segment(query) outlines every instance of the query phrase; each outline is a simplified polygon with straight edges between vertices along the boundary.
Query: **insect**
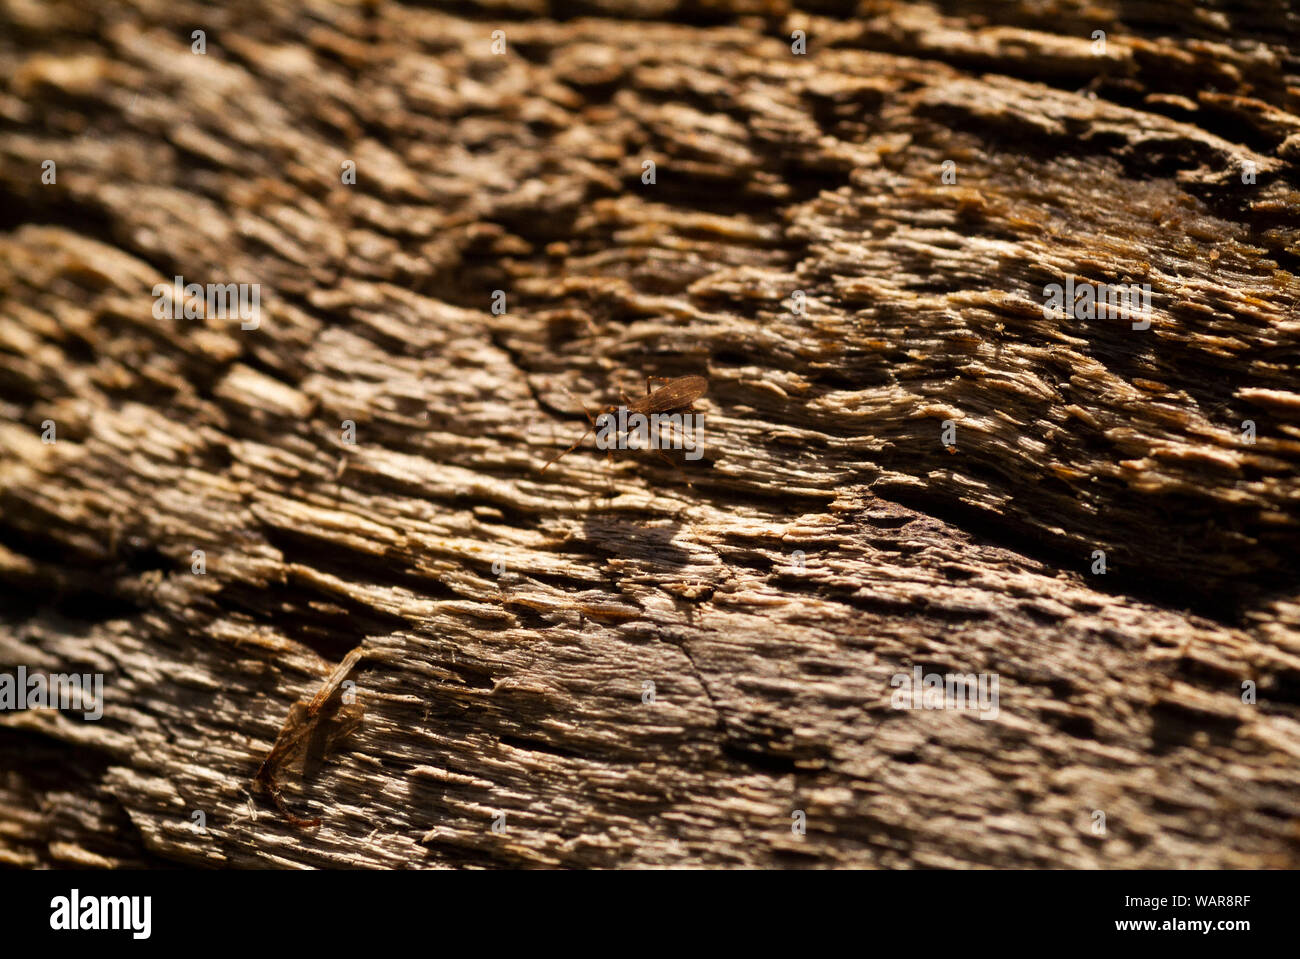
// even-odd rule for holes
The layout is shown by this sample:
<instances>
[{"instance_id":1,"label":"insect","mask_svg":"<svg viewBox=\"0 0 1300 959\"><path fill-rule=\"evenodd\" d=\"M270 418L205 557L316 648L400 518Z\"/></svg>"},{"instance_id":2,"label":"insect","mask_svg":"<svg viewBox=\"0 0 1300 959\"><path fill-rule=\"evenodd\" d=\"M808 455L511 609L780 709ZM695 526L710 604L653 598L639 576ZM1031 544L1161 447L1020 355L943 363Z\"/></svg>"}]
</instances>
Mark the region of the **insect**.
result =
<instances>
[{"instance_id":1,"label":"insect","mask_svg":"<svg viewBox=\"0 0 1300 959\"><path fill-rule=\"evenodd\" d=\"M321 824L320 818L306 819L299 817L289 810L283 798L276 776L282 767L296 763L319 762L327 751L359 726L364 715L364 708L358 704L345 703L335 693L359 660L370 651L359 645L349 653L334 670L310 702L298 701L293 704L273 746L263 761L254 780L255 789L267 795L284 818L298 828L310 828Z\"/></svg>"},{"instance_id":2,"label":"insect","mask_svg":"<svg viewBox=\"0 0 1300 959\"><path fill-rule=\"evenodd\" d=\"M698 374L673 378L646 377L646 395L633 400L624 395L624 405L628 415L637 414L649 417L655 414L668 415L694 412L693 403L707 392L708 379ZM592 433L597 429L597 420L604 415L617 413L619 408L615 406L607 407L594 416L583 406L591 425L576 442L547 462L542 472L576 448ZM654 379L661 380L665 384L652 391L650 382ZM676 464L658 449L660 456L676 468Z\"/></svg>"}]
</instances>

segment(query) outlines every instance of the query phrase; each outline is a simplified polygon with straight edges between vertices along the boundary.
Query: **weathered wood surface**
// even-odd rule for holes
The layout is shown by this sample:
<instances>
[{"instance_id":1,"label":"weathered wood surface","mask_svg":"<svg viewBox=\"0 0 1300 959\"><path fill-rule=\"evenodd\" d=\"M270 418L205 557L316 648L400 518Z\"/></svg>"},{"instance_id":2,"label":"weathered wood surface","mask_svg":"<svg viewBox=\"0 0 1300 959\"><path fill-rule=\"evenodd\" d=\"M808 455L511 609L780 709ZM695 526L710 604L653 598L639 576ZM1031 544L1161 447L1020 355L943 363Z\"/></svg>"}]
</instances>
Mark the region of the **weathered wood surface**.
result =
<instances>
[{"instance_id":1,"label":"weathered wood surface","mask_svg":"<svg viewBox=\"0 0 1300 959\"><path fill-rule=\"evenodd\" d=\"M1295 866L1300 846L1300 589L1296 556L1300 454L1297 14L1285 3L838 3L507 0L430 8L392 3L8 3L0 20L0 667L104 672L106 713L98 724L40 709L0 716L0 861L19 865L404 866ZM640 389L646 376L707 375L705 459L677 474L651 455L576 452L540 471L586 425L580 410ZM323 826L295 830L250 785L292 707L356 646L361 728L306 776L284 776L285 801ZM999 676L1000 715L892 709L890 677L913 668ZM229 319L154 319L152 287L177 275L196 283L260 282L263 315L256 331ZM1150 283L1152 323L1043 317L1043 285L1065 280ZM956 453L939 442L948 419L957 421Z\"/></svg>"}]
</instances>

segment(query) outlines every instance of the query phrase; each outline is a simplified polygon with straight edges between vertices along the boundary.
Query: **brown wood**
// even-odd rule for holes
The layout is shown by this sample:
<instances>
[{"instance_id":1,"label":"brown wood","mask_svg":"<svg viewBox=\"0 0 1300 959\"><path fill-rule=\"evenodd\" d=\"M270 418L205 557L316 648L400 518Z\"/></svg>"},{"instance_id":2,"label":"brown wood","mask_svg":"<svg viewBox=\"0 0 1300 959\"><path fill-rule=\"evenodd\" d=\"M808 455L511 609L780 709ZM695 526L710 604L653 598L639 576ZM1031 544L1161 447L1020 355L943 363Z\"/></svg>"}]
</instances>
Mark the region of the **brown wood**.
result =
<instances>
[{"instance_id":1,"label":"brown wood","mask_svg":"<svg viewBox=\"0 0 1300 959\"><path fill-rule=\"evenodd\" d=\"M1295 867L1300 852L1300 78L1295 13L1277 0L1134 4L785 2L57 3L0 6L0 669L103 672L106 712L98 723L46 709L0 714L0 863L91 866ZM705 455L684 478L653 457L578 450L541 473L572 436L574 401L599 406L648 377L707 376ZM297 703L308 704L348 655L364 722L299 768L278 766L334 702L294 713L273 768L297 829L253 783ZM1151 321L1044 315L1045 286L1074 282L1149 284ZM1001 708L893 709L893 677L922 673L996 674ZM154 284L260 283L261 318L156 318Z\"/></svg>"}]
</instances>

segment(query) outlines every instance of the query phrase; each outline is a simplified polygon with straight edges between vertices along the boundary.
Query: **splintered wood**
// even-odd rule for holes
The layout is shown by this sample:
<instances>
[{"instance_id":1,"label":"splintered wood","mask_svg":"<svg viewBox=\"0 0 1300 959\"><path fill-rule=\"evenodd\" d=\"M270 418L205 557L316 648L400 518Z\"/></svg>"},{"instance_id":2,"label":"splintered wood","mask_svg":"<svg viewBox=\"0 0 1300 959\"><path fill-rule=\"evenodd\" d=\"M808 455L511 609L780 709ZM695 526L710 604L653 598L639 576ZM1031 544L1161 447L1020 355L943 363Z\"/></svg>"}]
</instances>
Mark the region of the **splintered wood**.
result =
<instances>
[{"instance_id":1,"label":"splintered wood","mask_svg":"<svg viewBox=\"0 0 1300 959\"><path fill-rule=\"evenodd\" d=\"M287 821L299 827L315 827L321 824L321 818L304 819L291 812L284 801L277 776L285 768L295 763L307 767L322 760L327 752L356 729L364 717L364 707L344 695L336 696L336 692L365 652L359 647L347 654L310 702L297 701L290 708L290 712L273 746L262 763L254 780L259 789L267 795Z\"/></svg>"},{"instance_id":2,"label":"splintered wood","mask_svg":"<svg viewBox=\"0 0 1300 959\"><path fill-rule=\"evenodd\" d=\"M102 720L48 708L0 711L0 863L28 866L370 867L1293 867L1300 862L1300 303L1300 80L1295 26L1274 0L1164 4L709 1L370 3L253 0L231 4L0 2L0 673L103 675ZM636 415L703 417L670 462L631 447ZM627 422L592 442L577 415L623 396ZM356 703L347 684L364 648L371 664Z\"/></svg>"}]
</instances>

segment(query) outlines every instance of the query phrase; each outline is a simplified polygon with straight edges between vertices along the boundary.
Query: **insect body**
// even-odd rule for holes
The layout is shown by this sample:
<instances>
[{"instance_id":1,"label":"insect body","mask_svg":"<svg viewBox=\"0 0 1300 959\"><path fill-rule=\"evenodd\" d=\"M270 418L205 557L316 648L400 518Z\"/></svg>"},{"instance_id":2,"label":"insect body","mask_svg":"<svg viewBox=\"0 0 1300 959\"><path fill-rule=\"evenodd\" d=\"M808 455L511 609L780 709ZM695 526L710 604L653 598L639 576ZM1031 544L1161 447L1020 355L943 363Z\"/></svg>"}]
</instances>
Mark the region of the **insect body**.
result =
<instances>
[{"instance_id":1,"label":"insect body","mask_svg":"<svg viewBox=\"0 0 1300 959\"><path fill-rule=\"evenodd\" d=\"M651 378L647 378L647 391L645 395L634 400L624 396L625 405L622 409L629 415L639 414L644 417L663 416L693 412L693 403L707 392L708 380L704 376L692 375L663 380L665 384L653 391L649 388ZM592 433L597 429L597 421L600 417L617 413L620 407L609 406L594 416L583 407L591 424L575 443L548 461L541 472L575 449Z\"/></svg>"}]
</instances>

